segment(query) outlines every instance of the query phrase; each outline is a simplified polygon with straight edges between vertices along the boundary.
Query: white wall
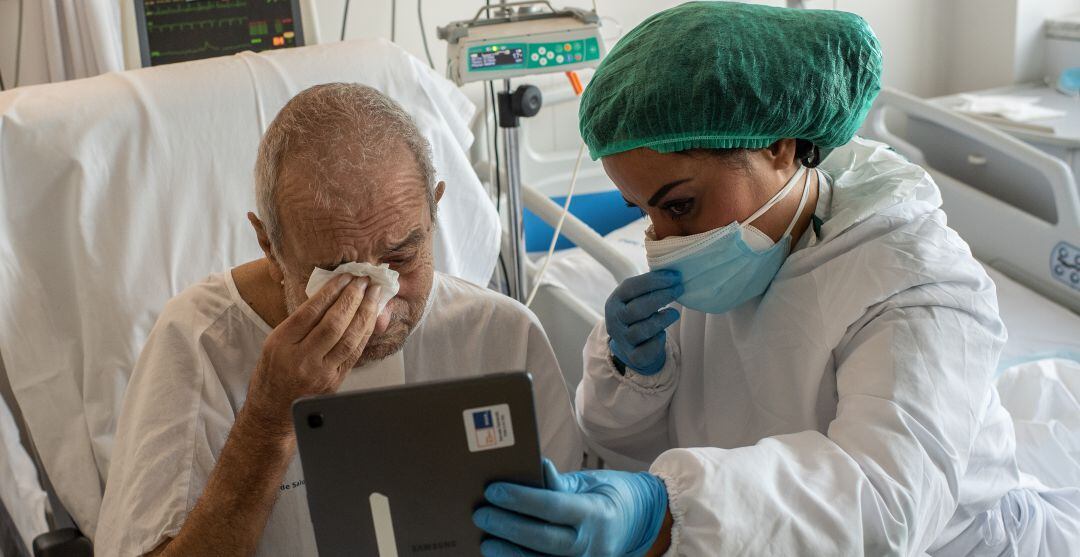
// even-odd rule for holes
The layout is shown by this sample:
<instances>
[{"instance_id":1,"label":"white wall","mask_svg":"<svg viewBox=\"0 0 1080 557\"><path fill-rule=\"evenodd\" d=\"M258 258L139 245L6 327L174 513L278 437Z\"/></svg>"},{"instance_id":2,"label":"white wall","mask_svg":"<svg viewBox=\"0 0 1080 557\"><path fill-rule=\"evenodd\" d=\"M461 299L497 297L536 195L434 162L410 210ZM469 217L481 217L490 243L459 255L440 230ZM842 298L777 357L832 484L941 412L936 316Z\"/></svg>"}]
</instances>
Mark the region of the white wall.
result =
<instances>
[{"instance_id":1,"label":"white wall","mask_svg":"<svg viewBox=\"0 0 1080 557\"><path fill-rule=\"evenodd\" d=\"M943 52L947 57L949 70L944 83L944 91L951 92L976 90L1013 83L1015 35L1017 0L949 0L947 11L943 14L948 31L944 36L945 43Z\"/></svg>"},{"instance_id":2,"label":"white wall","mask_svg":"<svg viewBox=\"0 0 1080 557\"><path fill-rule=\"evenodd\" d=\"M1049 18L1054 18L1074 14L1080 12L1080 0L1018 0L1016 19L1013 70L1014 81L1041 81L1045 76L1044 41L1044 21Z\"/></svg>"},{"instance_id":3,"label":"white wall","mask_svg":"<svg viewBox=\"0 0 1080 557\"><path fill-rule=\"evenodd\" d=\"M976 90L1022 82L1041 81L1044 77L1044 21L1048 19L1080 12L1080 0L948 0L944 14L945 28L943 52L948 70L943 89L947 93Z\"/></svg>"}]
</instances>

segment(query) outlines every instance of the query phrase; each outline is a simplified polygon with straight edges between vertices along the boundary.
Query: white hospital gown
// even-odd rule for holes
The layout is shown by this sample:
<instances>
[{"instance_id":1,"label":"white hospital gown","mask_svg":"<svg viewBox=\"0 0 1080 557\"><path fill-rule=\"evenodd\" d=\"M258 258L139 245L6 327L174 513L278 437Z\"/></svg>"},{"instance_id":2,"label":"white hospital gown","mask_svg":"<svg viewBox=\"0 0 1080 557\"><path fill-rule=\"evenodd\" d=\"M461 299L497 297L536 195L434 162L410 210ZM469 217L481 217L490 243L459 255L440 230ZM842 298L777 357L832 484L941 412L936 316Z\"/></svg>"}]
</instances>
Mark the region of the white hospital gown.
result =
<instances>
[{"instance_id":1,"label":"white hospital gown","mask_svg":"<svg viewBox=\"0 0 1080 557\"><path fill-rule=\"evenodd\" d=\"M604 324L595 329L585 349L586 374L577 392L578 409L585 433L606 448L652 463L650 470L666 481L674 521L672 555L734 555L1080 555L1080 489L1047 491L1017 470L1013 422L1000 403L992 379L1007 334L998 314L994 285L958 235L947 227L937 187L926 173L881 144L857 139L831 154L821 166L834 180L823 192L814 214L824 222L785 262L766 294L724 314L705 314L680 307L681 319L668 330L667 361L657 375L618 374L613 367Z\"/></svg>"},{"instance_id":2,"label":"white hospital gown","mask_svg":"<svg viewBox=\"0 0 1080 557\"><path fill-rule=\"evenodd\" d=\"M202 492L239 409L245 400L248 382L271 328L241 299L229 272L212 276L182 292L165 306L141 355L125 397L95 543L96 554L125 557L147 553L167 537L175 537ZM532 373L542 453L564 470L580 466L582 450L580 434L573 417L567 389L549 343L534 315L515 301L458 279L437 273L423 318L403 347L406 383L524 369ZM280 491L257 551L258 556L308 556L317 555L299 457L295 457L281 481Z\"/></svg>"}]
</instances>

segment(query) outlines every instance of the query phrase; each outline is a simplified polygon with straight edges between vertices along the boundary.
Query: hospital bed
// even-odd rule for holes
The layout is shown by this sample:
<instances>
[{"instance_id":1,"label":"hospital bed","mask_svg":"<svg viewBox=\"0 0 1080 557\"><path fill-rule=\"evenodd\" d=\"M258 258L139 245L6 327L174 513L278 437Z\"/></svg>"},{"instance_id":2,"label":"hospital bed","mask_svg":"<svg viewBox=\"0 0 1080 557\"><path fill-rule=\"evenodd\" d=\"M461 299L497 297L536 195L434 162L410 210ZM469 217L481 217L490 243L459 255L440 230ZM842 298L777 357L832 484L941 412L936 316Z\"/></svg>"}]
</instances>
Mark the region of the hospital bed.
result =
<instances>
[{"instance_id":1,"label":"hospital bed","mask_svg":"<svg viewBox=\"0 0 1080 557\"><path fill-rule=\"evenodd\" d=\"M392 42L363 40L214 59L104 75L72 82L20 88L0 94L0 355L16 406L57 497L52 513L66 509L80 531L93 539L110 460L117 416L135 360L164 302L190 284L262 255L244 214L255 209L252 175L260 135L286 101L305 87L331 81L360 82L382 90L402 104L431 143L438 178L447 182L435 233L435 269L486 286L495 267L501 230L494 207L470 166L467 153L473 139L468 125L475 109L462 92ZM32 466L21 456L17 472L29 495L10 513L29 516L21 536L28 541L45 528L44 500ZM0 406L0 437L7 447L11 421ZM4 476L7 452L0 454L0 497L9 485Z\"/></svg>"},{"instance_id":2,"label":"hospital bed","mask_svg":"<svg viewBox=\"0 0 1080 557\"><path fill-rule=\"evenodd\" d=\"M1071 169L1063 162L997 130L901 92L887 89L879 96L862 134L886 142L903 155L927 169L940 187L949 223L970 245L997 286L1000 312L1010 334L1001 359L1001 369L1046 358L1080 359L1080 284L1067 284L1053 273L1059 251L1080 246L1080 198ZM584 336L602 317L605 299L624 277L647 271L643 243L646 221L621 212L624 225L613 229L610 222L603 222L598 233L585 210L584 219L569 215L561 233L576 246L557 251L541 280L538 298L532 307L549 333L569 384L574 387L581 377ZM526 126L522 163L526 206L546 227L533 222L531 233L542 237L530 243L533 248L545 247L563 208L557 202L564 196L574 158L571 151L547 152L531 147L529 130ZM622 201L597 164L591 164L582 173L585 191L597 196L607 195L609 211L620 213ZM913 139L900 136L888 123L905 117L921 119L936 126L933 133ZM966 165L967 156L990 157L991 164L976 174L951 175L943 170ZM646 464L590 447L614 467L641 468ZM558 88L545 94L545 105L575 102ZM963 149L950 151L963 161L947 160L936 147L944 144L963 145ZM533 251L531 270L534 280L545 252ZM933 138L932 154L925 155L917 141ZM1069 251L1069 258L1080 266L1080 252Z\"/></svg>"}]
</instances>

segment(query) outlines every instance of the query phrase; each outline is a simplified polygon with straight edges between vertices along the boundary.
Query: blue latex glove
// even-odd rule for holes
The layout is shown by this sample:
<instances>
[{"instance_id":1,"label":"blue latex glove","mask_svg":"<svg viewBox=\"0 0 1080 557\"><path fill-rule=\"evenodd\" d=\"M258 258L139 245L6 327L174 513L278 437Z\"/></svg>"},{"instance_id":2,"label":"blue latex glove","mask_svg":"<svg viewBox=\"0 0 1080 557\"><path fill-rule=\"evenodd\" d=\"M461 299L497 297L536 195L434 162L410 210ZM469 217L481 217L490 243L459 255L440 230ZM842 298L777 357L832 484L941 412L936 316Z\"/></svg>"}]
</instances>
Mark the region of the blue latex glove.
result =
<instances>
[{"instance_id":1,"label":"blue latex glove","mask_svg":"<svg viewBox=\"0 0 1080 557\"><path fill-rule=\"evenodd\" d=\"M666 329L680 318L678 311L672 308L660 309L672 302L684 292L681 275L678 271L661 270L650 272L627 279L616 288L605 304L605 321L610 340L609 344L612 354L625 365L642 375L654 375L662 369L666 359Z\"/></svg>"},{"instance_id":2,"label":"blue latex glove","mask_svg":"<svg viewBox=\"0 0 1080 557\"><path fill-rule=\"evenodd\" d=\"M484 506L474 512L473 521L480 528L497 539L486 539L480 547L483 557L518 557L540 555L608 557L645 555L658 538L667 510L668 499L665 484L652 474L602 470L588 471L560 474L549 460L545 459L543 465L547 490L506 483L493 483L485 491L485 497L493 506Z\"/></svg>"}]
</instances>

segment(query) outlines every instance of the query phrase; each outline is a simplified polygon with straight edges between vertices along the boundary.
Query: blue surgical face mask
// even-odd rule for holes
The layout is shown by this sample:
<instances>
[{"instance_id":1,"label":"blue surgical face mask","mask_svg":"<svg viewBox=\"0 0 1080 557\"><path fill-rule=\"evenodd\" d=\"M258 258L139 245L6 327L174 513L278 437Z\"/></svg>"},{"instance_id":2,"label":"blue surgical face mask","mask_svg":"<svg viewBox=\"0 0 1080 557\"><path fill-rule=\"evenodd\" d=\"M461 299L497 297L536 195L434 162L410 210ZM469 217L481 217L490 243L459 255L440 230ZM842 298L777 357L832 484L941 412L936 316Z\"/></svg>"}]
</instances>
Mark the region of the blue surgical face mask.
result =
<instances>
[{"instance_id":1,"label":"blue surgical face mask","mask_svg":"<svg viewBox=\"0 0 1080 557\"><path fill-rule=\"evenodd\" d=\"M649 269L654 270L667 269L680 271L686 292L676 300L687 308L707 313L724 313L764 293L788 255L791 244L791 233L807 202L809 190L809 178L805 167L800 167L779 192L752 215L741 223L737 221L723 227L691 236L671 237L656 241L651 226L646 234L645 247ZM751 224L789 194L802 181L803 193L799 207L779 242L775 242Z\"/></svg>"}]
</instances>

